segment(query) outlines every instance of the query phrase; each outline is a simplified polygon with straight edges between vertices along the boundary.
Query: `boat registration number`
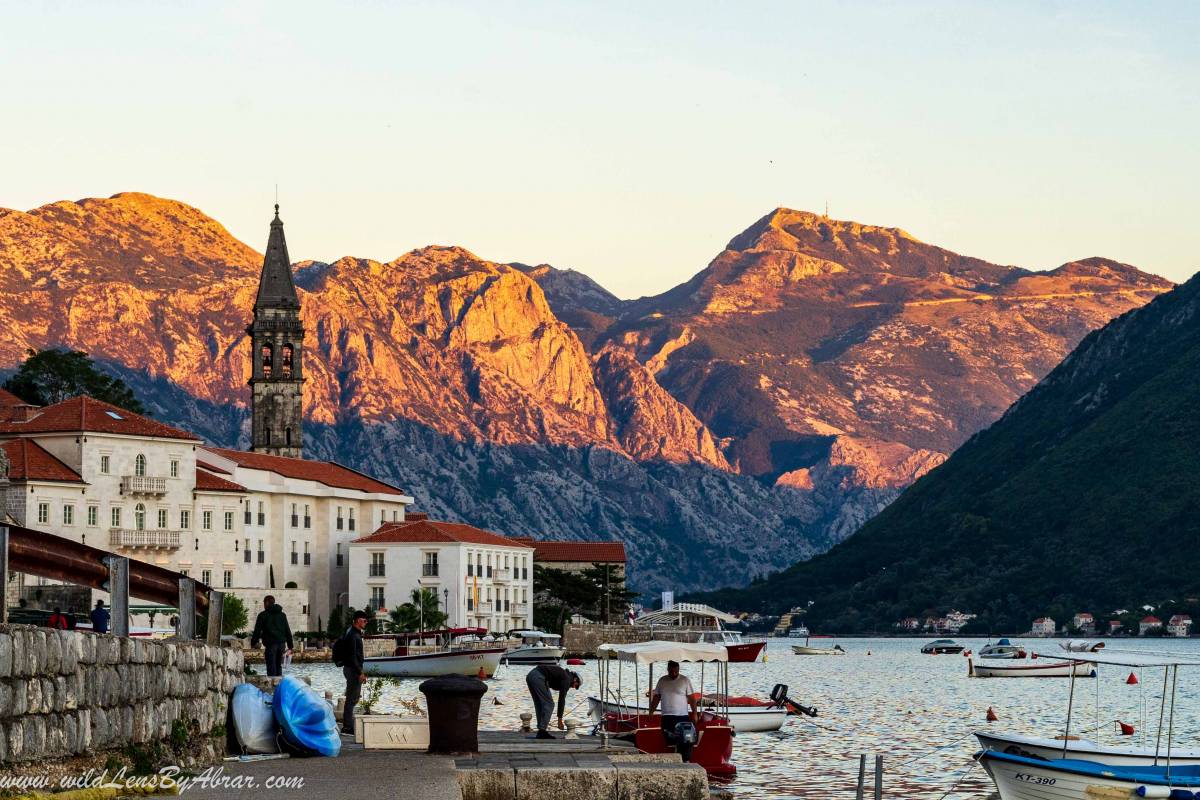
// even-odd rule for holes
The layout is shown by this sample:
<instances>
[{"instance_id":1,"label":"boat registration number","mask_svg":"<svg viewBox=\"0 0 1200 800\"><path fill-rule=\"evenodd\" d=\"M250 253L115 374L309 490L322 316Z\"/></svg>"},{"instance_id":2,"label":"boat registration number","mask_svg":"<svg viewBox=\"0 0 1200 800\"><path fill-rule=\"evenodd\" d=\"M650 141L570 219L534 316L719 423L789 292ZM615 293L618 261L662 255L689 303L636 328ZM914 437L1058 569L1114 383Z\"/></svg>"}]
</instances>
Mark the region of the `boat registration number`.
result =
<instances>
[{"instance_id":1,"label":"boat registration number","mask_svg":"<svg viewBox=\"0 0 1200 800\"><path fill-rule=\"evenodd\" d=\"M1033 783L1039 785L1051 786L1056 784L1056 779L1042 776L1025 773L1018 773L1014 776L1015 780Z\"/></svg>"}]
</instances>

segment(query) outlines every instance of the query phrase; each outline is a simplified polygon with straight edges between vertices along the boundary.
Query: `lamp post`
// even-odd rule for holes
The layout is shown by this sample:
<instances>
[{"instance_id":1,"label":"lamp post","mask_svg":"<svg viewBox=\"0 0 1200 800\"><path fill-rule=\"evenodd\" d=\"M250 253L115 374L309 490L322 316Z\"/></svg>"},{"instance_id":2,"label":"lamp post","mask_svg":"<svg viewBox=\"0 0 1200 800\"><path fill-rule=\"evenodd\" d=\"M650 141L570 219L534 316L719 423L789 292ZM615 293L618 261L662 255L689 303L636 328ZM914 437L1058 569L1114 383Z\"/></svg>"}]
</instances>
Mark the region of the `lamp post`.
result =
<instances>
[{"instance_id":1,"label":"lamp post","mask_svg":"<svg viewBox=\"0 0 1200 800\"><path fill-rule=\"evenodd\" d=\"M448 587L443 589L444 601L444 607L446 610L446 621L447 627L452 627L452 621L450 618L450 609L448 597L449 592Z\"/></svg>"}]
</instances>

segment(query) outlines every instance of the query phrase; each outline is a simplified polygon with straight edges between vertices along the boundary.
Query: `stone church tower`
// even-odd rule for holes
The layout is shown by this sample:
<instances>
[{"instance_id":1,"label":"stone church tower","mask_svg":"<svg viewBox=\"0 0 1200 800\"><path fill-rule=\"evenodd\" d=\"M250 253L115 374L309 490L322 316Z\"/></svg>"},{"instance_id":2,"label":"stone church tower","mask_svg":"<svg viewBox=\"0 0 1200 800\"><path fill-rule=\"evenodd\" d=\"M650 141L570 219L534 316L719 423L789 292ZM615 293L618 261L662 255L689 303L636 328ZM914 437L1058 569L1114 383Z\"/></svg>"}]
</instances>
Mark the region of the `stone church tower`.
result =
<instances>
[{"instance_id":1,"label":"stone church tower","mask_svg":"<svg viewBox=\"0 0 1200 800\"><path fill-rule=\"evenodd\" d=\"M278 204L276 204L251 323L246 330L251 339L252 376L249 382L251 389L251 449L255 452L298 458L302 456L302 410L303 388L302 357L304 332L300 315L300 304L294 283Z\"/></svg>"}]
</instances>

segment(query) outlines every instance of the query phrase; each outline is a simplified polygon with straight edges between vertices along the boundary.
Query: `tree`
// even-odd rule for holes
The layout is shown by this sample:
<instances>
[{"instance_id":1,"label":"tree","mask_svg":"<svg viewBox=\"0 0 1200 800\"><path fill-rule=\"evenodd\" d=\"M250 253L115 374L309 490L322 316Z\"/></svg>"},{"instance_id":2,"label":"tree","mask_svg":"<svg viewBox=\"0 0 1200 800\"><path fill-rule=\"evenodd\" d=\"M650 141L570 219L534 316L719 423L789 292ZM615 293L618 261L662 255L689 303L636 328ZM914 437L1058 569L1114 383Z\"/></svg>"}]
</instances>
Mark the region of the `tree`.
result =
<instances>
[{"instance_id":1,"label":"tree","mask_svg":"<svg viewBox=\"0 0 1200 800\"><path fill-rule=\"evenodd\" d=\"M602 622L607 624L613 621L621 622L626 608L637 596L637 592L629 591L625 586L623 569L616 568L611 564L594 564L582 572L583 577L592 583L595 588L595 604Z\"/></svg>"},{"instance_id":2,"label":"tree","mask_svg":"<svg viewBox=\"0 0 1200 800\"><path fill-rule=\"evenodd\" d=\"M331 639L339 638L344 632L347 625L344 618L343 610L340 604L332 609L326 630L326 632Z\"/></svg>"},{"instance_id":3,"label":"tree","mask_svg":"<svg viewBox=\"0 0 1200 800\"><path fill-rule=\"evenodd\" d=\"M444 627L448 619L448 615L440 609L436 590L425 588L411 590L411 602L406 602L390 611L388 624L389 630L395 632L408 632L422 630L435 630Z\"/></svg>"},{"instance_id":4,"label":"tree","mask_svg":"<svg viewBox=\"0 0 1200 800\"><path fill-rule=\"evenodd\" d=\"M80 395L87 395L138 414L148 413L123 379L101 373L85 352L56 349L37 351L29 349L25 360L14 375L5 382L4 388L32 405L46 406Z\"/></svg>"},{"instance_id":5,"label":"tree","mask_svg":"<svg viewBox=\"0 0 1200 800\"><path fill-rule=\"evenodd\" d=\"M534 594L540 601L535 611L535 621L550 632L561 633L565 621L574 614L594 616L603 603L595 582L578 573L534 564Z\"/></svg>"},{"instance_id":6,"label":"tree","mask_svg":"<svg viewBox=\"0 0 1200 800\"><path fill-rule=\"evenodd\" d=\"M234 594L225 594L222 615L222 635L231 635L246 629L248 621L248 611L243 601Z\"/></svg>"}]
</instances>

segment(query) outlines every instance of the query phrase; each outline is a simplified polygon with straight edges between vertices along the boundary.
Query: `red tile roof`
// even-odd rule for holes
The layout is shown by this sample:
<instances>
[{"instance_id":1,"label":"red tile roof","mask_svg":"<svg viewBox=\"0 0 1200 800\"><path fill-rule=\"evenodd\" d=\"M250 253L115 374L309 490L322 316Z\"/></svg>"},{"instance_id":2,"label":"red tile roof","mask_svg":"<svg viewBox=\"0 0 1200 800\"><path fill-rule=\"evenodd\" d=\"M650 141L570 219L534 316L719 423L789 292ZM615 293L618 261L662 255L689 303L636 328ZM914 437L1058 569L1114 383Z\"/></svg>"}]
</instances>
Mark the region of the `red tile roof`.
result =
<instances>
[{"instance_id":1,"label":"red tile roof","mask_svg":"<svg viewBox=\"0 0 1200 800\"><path fill-rule=\"evenodd\" d=\"M1145 617L1140 620L1141 623L1149 623L1147 624L1161 623L1160 619L1156 617L1151 615Z\"/></svg>"},{"instance_id":2,"label":"red tile roof","mask_svg":"<svg viewBox=\"0 0 1200 800\"><path fill-rule=\"evenodd\" d=\"M201 469L196 469L195 489L201 491L216 491L247 492L246 488L237 483L218 476Z\"/></svg>"},{"instance_id":3,"label":"red tile roof","mask_svg":"<svg viewBox=\"0 0 1200 800\"><path fill-rule=\"evenodd\" d=\"M92 432L191 440L198 442L200 438L191 433L125 410L111 404L86 396L79 396L42 408L31 418L25 422L9 421L0 423L0 433Z\"/></svg>"},{"instance_id":4,"label":"red tile roof","mask_svg":"<svg viewBox=\"0 0 1200 800\"><path fill-rule=\"evenodd\" d=\"M231 475L232 473L225 469L204 461L201 459L197 459L197 465L202 468L209 471L209 472L218 473L222 475Z\"/></svg>"},{"instance_id":5,"label":"red tile roof","mask_svg":"<svg viewBox=\"0 0 1200 800\"><path fill-rule=\"evenodd\" d=\"M81 476L63 462L30 439L20 438L0 443L10 462L9 478L14 481L27 480L50 481L83 483Z\"/></svg>"},{"instance_id":6,"label":"red tile roof","mask_svg":"<svg viewBox=\"0 0 1200 800\"><path fill-rule=\"evenodd\" d=\"M619 541L548 541L536 540L531 537L517 537L519 541L535 546L535 561L543 563L561 563L580 562L603 563L626 563L627 559L624 543Z\"/></svg>"},{"instance_id":7,"label":"red tile roof","mask_svg":"<svg viewBox=\"0 0 1200 800\"><path fill-rule=\"evenodd\" d=\"M292 458L213 447L206 447L205 449L236 462L242 467L273 472L292 478L315 481L329 486L375 493L405 495L401 489L334 462L325 462Z\"/></svg>"},{"instance_id":8,"label":"red tile roof","mask_svg":"<svg viewBox=\"0 0 1200 800\"><path fill-rule=\"evenodd\" d=\"M387 523L383 525L371 535L356 539L354 543L370 543L374 544L399 543L457 542L502 547L514 547L532 549L529 544L466 524L421 519Z\"/></svg>"},{"instance_id":9,"label":"red tile roof","mask_svg":"<svg viewBox=\"0 0 1200 800\"><path fill-rule=\"evenodd\" d=\"M10 407L24 405L28 405L25 401L8 391L0 387L0 407Z\"/></svg>"}]
</instances>

